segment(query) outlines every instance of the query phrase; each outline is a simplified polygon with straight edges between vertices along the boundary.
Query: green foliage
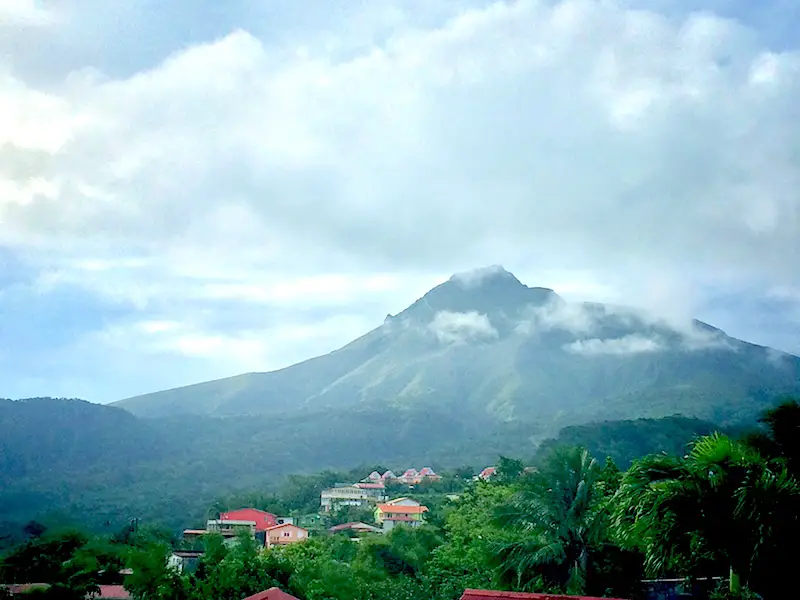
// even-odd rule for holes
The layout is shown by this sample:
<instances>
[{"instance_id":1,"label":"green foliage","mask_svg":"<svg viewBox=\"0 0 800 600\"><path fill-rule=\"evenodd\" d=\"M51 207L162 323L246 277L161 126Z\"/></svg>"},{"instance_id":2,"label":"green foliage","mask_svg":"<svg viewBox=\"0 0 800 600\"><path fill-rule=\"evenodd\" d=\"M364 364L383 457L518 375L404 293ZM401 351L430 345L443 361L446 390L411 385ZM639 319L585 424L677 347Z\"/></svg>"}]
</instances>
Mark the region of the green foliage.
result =
<instances>
[{"instance_id":1,"label":"green foliage","mask_svg":"<svg viewBox=\"0 0 800 600\"><path fill-rule=\"evenodd\" d=\"M745 438L745 442L756 449L765 457L782 461L791 475L797 479L800 474L800 400L794 400L790 399L783 402L776 407L767 411L759 420L765 427L765 430L753 433Z\"/></svg>"},{"instance_id":2,"label":"green foliage","mask_svg":"<svg viewBox=\"0 0 800 600\"><path fill-rule=\"evenodd\" d=\"M692 439L719 431L719 427L707 421L675 415L658 419L646 419L607 421L567 427L560 430L556 438L544 441L537 451L537 460L544 460L553 449L564 446L581 446L588 449L592 455L599 458L610 457L617 466L627 469L634 459L654 453L666 453L672 455L684 455Z\"/></svg>"},{"instance_id":3,"label":"green foliage","mask_svg":"<svg viewBox=\"0 0 800 600\"><path fill-rule=\"evenodd\" d=\"M777 545L788 551L785 530L797 532L797 510L800 506L800 486L781 465L773 465L748 446L722 435L716 434L698 439L686 457L650 456L637 461L625 475L616 499L615 525L620 538L630 547L638 547L645 553L647 570L652 574L668 572L703 573L731 566L731 589L739 576L757 581L761 572L770 568L764 557L772 556Z\"/></svg>"},{"instance_id":4,"label":"green foliage","mask_svg":"<svg viewBox=\"0 0 800 600\"><path fill-rule=\"evenodd\" d=\"M88 595L96 592L100 584L108 583L117 584L121 582L120 572L124 564L124 548L105 539L90 537L79 531L48 532L11 550L0 562L0 581L11 582L48 584L45 588L34 591L37 597L48 599L84 600Z\"/></svg>"},{"instance_id":5,"label":"green foliage","mask_svg":"<svg viewBox=\"0 0 800 600\"><path fill-rule=\"evenodd\" d=\"M522 539L503 546L500 555L505 579L517 587L529 590L559 591L574 594L583 594L594 587L588 576L595 571L596 559L607 537L607 511L610 495L606 486L614 481L615 474L608 464L604 469L585 449L575 447L556 449L529 479L521 482L520 489L502 509L499 515L500 522L521 534Z\"/></svg>"},{"instance_id":6,"label":"green foliage","mask_svg":"<svg viewBox=\"0 0 800 600\"><path fill-rule=\"evenodd\" d=\"M133 570L123 582L136 600L237 600L275 585L304 600L458 600L465 587L563 592L634 598L644 573L696 577L731 572L731 579L713 593L716 600L751 600L755 591L766 600L793 597L794 583L789 579L800 534L800 485L790 472L795 450L791 433L798 406L785 405L765 416L765 431L742 442L720 434L698 437L685 455L654 454L638 459L623 473L609 455L599 461L584 447L550 445L536 457L534 471L526 472L520 459L499 458L500 475L489 483L446 473L442 482L424 486L395 488L396 494L414 496L431 508L426 525L414 529L400 525L385 535L368 535L356 540L323 534L301 543L264 550L246 533L230 544L214 533L203 537L204 554L194 571L182 573L167 566L174 544L169 531L142 525L135 519L104 536L30 526L26 539L0 560L0 581L49 583L51 587L34 593L42 598L83 599L102 583L119 583L123 566ZM204 515L248 505L283 513L316 510L320 490L339 481L351 481L370 471L360 468L350 472L333 471L287 478L284 488L257 494L237 493L208 507ZM329 520L368 520L372 515L346 509L325 517ZM459 490L456 500L447 497L452 490Z\"/></svg>"}]
</instances>

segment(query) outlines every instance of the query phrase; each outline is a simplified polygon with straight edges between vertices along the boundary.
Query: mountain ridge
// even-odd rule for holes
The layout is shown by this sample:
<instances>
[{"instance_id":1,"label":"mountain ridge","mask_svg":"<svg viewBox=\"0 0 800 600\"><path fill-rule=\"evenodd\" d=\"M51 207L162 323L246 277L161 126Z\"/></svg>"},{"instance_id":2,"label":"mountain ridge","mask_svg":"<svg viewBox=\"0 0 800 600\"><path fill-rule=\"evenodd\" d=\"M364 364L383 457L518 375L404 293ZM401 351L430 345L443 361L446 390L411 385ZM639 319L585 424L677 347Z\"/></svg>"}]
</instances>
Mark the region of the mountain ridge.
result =
<instances>
[{"instance_id":1,"label":"mountain ridge","mask_svg":"<svg viewBox=\"0 0 800 600\"><path fill-rule=\"evenodd\" d=\"M583 419L658 417L678 413L722 423L733 422L759 411L773 397L800 393L800 358L730 337L721 330L701 321L673 322L637 309L590 302L568 302L548 287L528 287L499 265L453 275L383 323L339 349L276 371L245 374L121 400L112 404L144 417L196 414L215 416L258 414L281 416L365 406L419 407L434 406L492 422L545 420L555 427L581 423Z\"/></svg>"}]
</instances>

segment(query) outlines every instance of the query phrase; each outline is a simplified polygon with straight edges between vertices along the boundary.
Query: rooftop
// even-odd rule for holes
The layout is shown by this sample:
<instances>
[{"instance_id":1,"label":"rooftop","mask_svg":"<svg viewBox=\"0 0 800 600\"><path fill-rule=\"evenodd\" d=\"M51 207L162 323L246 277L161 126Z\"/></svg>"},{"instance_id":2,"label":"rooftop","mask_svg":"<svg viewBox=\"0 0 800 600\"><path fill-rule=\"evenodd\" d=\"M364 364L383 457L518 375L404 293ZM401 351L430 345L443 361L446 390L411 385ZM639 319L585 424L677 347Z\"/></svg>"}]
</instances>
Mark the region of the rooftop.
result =
<instances>
[{"instance_id":1,"label":"rooftop","mask_svg":"<svg viewBox=\"0 0 800 600\"><path fill-rule=\"evenodd\" d=\"M428 511L428 507L422 506L394 505L388 504L379 504L378 507L383 513L391 514L392 513L415 514L420 514Z\"/></svg>"},{"instance_id":2,"label":"rooftop","mask_svg":"<svg viewBox=\"0 0 800 600\"><path fill-rule=\"evenodd\" d=\"M298 600L297 598L283 591L276 587L274 587L248 597L243 600Z\"/></svg>"}]
</instances>

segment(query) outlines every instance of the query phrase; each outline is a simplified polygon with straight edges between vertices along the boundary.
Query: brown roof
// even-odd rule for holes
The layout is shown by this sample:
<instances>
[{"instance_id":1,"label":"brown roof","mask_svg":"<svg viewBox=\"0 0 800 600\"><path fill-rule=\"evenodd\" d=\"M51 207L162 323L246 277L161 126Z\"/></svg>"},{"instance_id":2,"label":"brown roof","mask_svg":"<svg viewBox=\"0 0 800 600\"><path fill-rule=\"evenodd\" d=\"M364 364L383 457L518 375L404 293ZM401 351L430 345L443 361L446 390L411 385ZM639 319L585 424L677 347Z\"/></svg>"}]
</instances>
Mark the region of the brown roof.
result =
<instances>
[{"instance_id":1,"label":"brown roof","mask_svg":"<svg viewBox=\"0 0 800 600\"><path fill-rule=\"evenodd\" d=\"M379 504L378 507L383 513L388 513L420 514L428 511L428 507L422 506L394 505L388 504Z\"/></svg>"},{"instance_id":2,"label":"brown roof","mask_svg":"<svg viewBox=\"0 0 800 600\"><path fill-rule=\"evenodd\" d=\"M283 591L276 587L275 587L262 591L246 598L243 600L299 600L299 599Z\"/></svg>"},{"instance_id":3,"label":"brown roof","mask_svg":"<svg viewBox=\"0 0 800 600\"><path fill-rule=\"evenodd\" d=\"M461 600L484 600L490 598L496 600L601 600L601 598L585 596L575 596L535 593L510 592L506 591L483 590L467 589L462 595ZM607 600L621 600L619 599L604 599Z\"/></svg>"}]
</instances>

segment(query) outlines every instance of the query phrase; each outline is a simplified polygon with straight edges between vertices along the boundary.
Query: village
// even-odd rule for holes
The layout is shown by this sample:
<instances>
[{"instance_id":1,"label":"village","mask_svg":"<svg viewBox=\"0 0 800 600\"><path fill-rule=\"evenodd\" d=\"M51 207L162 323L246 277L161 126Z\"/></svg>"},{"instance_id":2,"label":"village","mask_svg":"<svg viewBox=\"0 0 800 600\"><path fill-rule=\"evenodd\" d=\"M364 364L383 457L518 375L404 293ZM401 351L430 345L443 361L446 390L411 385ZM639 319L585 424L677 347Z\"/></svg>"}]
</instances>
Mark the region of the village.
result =
<instances>
[{"instance_id":1,"label":"village","mask_svg":"<svg viewBox=\"0 0 800 600\"><path fill-rule=\"evenodd\" d=\"M398 476L390 470L381 473L374 471L362 480L352 483L341 483L320 492L319 510L316 514L297 516L280 516L254 507L244 507L219 513L217 517L208 519L204 529L185 529L182 534L183 544L173 551L169 564L179 571L192 571L203 552L202 537L213 533L222 536L227 545L235 544L240 535L248 535L264 548L301 543L313 536L344 534L355 543L367 535L385 534L399 526L415 528L424 524L428 507L408 496L389 497L390 488L413 490L417 486L439 482L442 478L429 467L424 467L418 471L411 467ZM369 512L372 522L354 521L338 524L322 530L319 526L325 516L344 508L354 508ZM472 479L488 481L496 474L496 467L486 467ZM457 500L457 494L449 494L448 499Z\"/></svg>"}]
</instances>

